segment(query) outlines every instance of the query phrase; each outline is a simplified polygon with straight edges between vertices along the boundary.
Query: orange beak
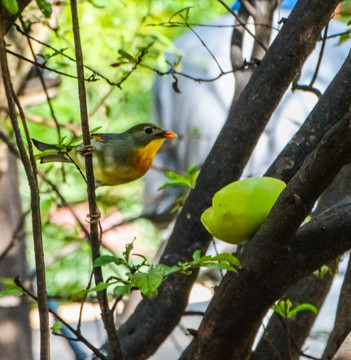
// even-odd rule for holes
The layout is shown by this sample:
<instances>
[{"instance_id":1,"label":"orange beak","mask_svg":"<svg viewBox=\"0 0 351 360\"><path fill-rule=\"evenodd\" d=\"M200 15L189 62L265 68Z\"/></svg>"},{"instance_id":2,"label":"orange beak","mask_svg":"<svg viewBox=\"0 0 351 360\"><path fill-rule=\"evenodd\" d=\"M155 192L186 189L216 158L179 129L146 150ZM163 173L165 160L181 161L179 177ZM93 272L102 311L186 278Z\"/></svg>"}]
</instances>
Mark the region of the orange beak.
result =
<instances>
[{"instance_id":1,"label":"orange beak","mask_svg":"<svg viewBox=\"0 0 351 360\"><path fill-rule=\"evenodd\" d=\"M177 136L177 134L172 131L164 131L164 133L162 134L164 138L176 138Z\"/></svg>"}]
</instances>

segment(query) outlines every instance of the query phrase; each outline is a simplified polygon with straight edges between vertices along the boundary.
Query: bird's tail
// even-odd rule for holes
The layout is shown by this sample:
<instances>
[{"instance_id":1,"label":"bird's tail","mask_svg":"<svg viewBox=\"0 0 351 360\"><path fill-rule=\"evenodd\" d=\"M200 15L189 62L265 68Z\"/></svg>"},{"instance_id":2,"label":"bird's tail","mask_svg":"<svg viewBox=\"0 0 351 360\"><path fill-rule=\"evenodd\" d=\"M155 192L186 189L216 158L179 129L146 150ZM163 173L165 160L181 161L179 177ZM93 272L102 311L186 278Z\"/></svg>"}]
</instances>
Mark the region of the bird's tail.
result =
<instances>
[{"instance_id":1,"label":"bird's tail","mask_svg":"<svg viewBox=\"0 0 351 360\"><path fill-rule=\"evenodd\" d=\"M59 148L58 146L44 143L36 140L32 138L32 141L37 149L43 152L40 152L42 153L36 155L36 159L39 160L39 158L41 163L56 162L70 162L70 160L67 154L70 149L71 148Z\"/></svg>"}]
</instances>

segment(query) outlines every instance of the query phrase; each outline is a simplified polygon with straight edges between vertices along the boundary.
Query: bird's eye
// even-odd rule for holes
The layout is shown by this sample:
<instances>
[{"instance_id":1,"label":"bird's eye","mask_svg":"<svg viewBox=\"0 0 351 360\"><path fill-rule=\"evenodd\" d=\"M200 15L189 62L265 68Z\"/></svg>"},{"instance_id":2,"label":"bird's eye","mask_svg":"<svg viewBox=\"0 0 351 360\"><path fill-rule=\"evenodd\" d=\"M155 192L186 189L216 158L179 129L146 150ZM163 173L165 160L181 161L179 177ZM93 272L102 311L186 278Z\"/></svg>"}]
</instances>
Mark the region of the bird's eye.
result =
<instances>
[{"instance_id":1,"label":"bird's eye","mask_svg":"<svg viewBox=\"0 0 351 360\"><path fill-rule=\"evenodd\" d=\"M145 131L146 134L151 134L153 131L151 127L145 127L144 131Z\"/></svg>"}]
</instances>

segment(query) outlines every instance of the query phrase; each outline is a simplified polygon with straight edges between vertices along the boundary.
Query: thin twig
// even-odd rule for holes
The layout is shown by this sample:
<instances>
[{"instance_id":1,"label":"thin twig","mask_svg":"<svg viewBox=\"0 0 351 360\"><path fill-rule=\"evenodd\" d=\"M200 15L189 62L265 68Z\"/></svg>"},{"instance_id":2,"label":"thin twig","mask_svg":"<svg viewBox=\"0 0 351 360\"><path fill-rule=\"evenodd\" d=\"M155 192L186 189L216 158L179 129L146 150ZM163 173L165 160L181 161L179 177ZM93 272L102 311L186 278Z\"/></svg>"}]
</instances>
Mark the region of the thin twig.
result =
<instances>
[{"instance_id":1,"label":"thin twig","mask_svg":"<svg viewBox=\"0 0 351 360\"><path fill-rule=\"evenodd\" d=\"M39 77L43 90L45 94L52 118L54 120L56 127L59 140L61 140L61 135L60 126L55 114L54 108L53 108L50 96L49 97L48 91L42 72L38 69L37 74ZM36 57L31 41L30 37L26 37L28 45L30 49L33 58L36 62ZM24 22L22 17L20 14L19 18L23 28L25 28Z\"/></svg>"},{"instance_id":2,"label":"thin twig","mask_svg":"<svg viewBox=\"0 0 351 360\"><path fill-rule=\"evenodd\" d=\"M175 27L188 27L187 24L191 26L197 27L218 28L231 28L242 27L242 25L238 24L230 24L226 25L220 24L207 24L191 23L187 22L187 23L183 22L171 21L172 22L167 22L155 23L147 24L146 26L157 27L159 27L157 26L170 28ZM279 32L280 30L279 28L265 24L257 24L263 27L267 27L271 29Z\"/></svg>"},{"instance_id":3,"label":"thin twig","mask_svg":"<svg viewBox=\"0 0 351 360\"><path fill-rule=\"evenodd\" d=\"M11 240L8 244L7 246L4 250L0 255L0 262L6 257L9 252L14 246L15 245L17 240L18 240L19 234L23 231L23 227L25 219L29 212L29 209L27 212L23 213L13 233Z\"/></svg>"},{"instance_id":4,"label":"thin twig","mask_svg":"<svg viewBox=\"0 0 351 360\"><path fill-rule=\"evenodd\" d=\"M292 85L292 91L298 90L307 91L305 92L310 92L317 96L318 100L322 95L322 94L320 90L312 86L305 85L301 85L296 82L298 81L294 79Z\"/></svg>"},{"instance_id":5,"label":"thin twig","mask_svg":"<svg viewBox=\"0 0 351 360\"><path fill-rule=\"evenodd\" d=\"M185 311L183 314L183 316L204 316L205 312L201 311Z\"/></svg>"},{"instance_id":6,"label":"thin twig","mask_svg":"<svg viewBox=\"0 0 351 360\"><path fill-rule=\"evenodd\" d=\"M213 53L211 51L206 44L192 27L186 23L189 30L198 38L201 43L205 48L217 65L219 69L220 72L223 73L223 70L217 59Z\"/></svg>"},{"instance_id":7,"label":"thin twig","mask_svg":"<svg viewBox=\"0 0 351 360\"><path fill-rule=\"evenodd\" d=\"M86 293L81 302L79 314L79 317L77 325L77 330L80 334L81 328L82 318L84 305L86 301L88 293ZM86 289L87 290L89 290L90 289L93 277L93 271L91 271L91 274L89 280L88 285Z\"/></svg>"},{"instance_id":8,"label":"thin twig","mask_svg":"<svg viewBox=\"0 0 351 360\"><path fill-rule=\"evenodd\" d=\"M242 23L240 19L236 13L226 4L221 0L217 0L220 4L226 8L228 12L232 14L236 20L245 30L255 41L259 45L261 46L263 50L267 51L267 47L260 41L256 38L255 34L253 34L250 30L246 25L247 24Z\"/></svg>"},{"instance_id":9,"label":"thin twig","mask_svg":"<svg viewBox=\"0 0 351 360\"><path fill-rule=\"evenodd\" d=\"M325 27L323 36L322 41L321 49L319 55L315 71L309 85L311 87L313 87L315 81L318 75L318 74L323 56L325 48L328 32L329 23L327 23Z\"/></svg>"},{"instance_id":10,"label":"thin twig","mask_svg":"<svg viewBox=\"0 0 351 360\"><path fill-rule=\"evenodd\" d=\"M211 78L203 78L195 77L185 73L177 71L176 70L172 68L164 72L161 71L146 64L142 63L141 62L140 66L148 69L153 71L154 72L158 75L162 76L171 75L176 75L184 77L195 81L200 83L203 82L212 82L220 78L225 75L232 74L233 70L227 71L225 71ZM241 68L242 68L246 67L252 63L249 63L245 62L245 63ZM234 69L239 71L239 68L238 69Z\"/></svg>"},{"instance_id":11,"label":"thin twig","mask_svg":"<svg viewBox=\"0 0 351 360\"><path fill-rule=\"evenodd\" d=\"M118 304L122 299L123 297L124 296L120 295L116 297L113 304L111 308L111 312L114 313Z\"/></svg>"},{"instance_id":12,"label":"thin twig","mask_svg":"<svg viewBox=\"0 0 351 360\"><path fill-rule=\"evenodd\" d=\"M39 63L28 58L24 56L12 51L8 49L6 49L6 51L7 53L20 59L21 60L31 63L31 64L43 69L56 73L60 75L75 79L77 79L77 77L73 75L66 73L63 72L49 67L43 63ZM89 81L91 81L92 80L86 79L84 80Z\"/></svg>"},{"instance_id":13,"label":"thin twig","mask_svg":"<svg viewBox=\"0 0 351 360\"><path fill-rule=\"evenodd\" d=\"M88 231L75 212L71 206L63 196L57 187L54 183L50 181L45 173L39 172L40 177L48 184L57 195L60 199L62 204L69 209L69 210L77 223L82 231L83 231L88 241L90 241L90 235Z\"/></svg>"}]
</instances>

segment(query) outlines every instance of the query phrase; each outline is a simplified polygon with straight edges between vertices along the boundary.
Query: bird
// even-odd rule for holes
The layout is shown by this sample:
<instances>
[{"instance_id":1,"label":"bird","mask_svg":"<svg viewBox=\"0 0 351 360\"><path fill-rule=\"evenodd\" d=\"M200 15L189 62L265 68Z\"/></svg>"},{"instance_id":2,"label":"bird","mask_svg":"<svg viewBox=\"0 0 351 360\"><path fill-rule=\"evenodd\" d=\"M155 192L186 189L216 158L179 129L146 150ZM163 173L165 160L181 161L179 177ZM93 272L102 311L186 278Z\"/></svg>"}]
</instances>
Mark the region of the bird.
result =
<instances>
[{"instance_id":1,"label":"bird","mask_svg":"<svg viewBox=\"0 0 351 360\"><path fill-rule=\"evenodd\" d=\"M96 133L91 135L90 139L92 147L92 154L95 182L95 187L104 186L111 186L123 184L133 181L143 176L149 169L157 152L166 138L174 139L178 136L172 131L166 130L156 125L149 123L142 123L131 128L122 133ZM81 171L85 171L85 158L83 154L84 149L83 144L76 145L60 146L45 143L32 139L36 148L43 152L37 155L41 163L55 162L74 163Z\"/></svg>"}]
</instances>

